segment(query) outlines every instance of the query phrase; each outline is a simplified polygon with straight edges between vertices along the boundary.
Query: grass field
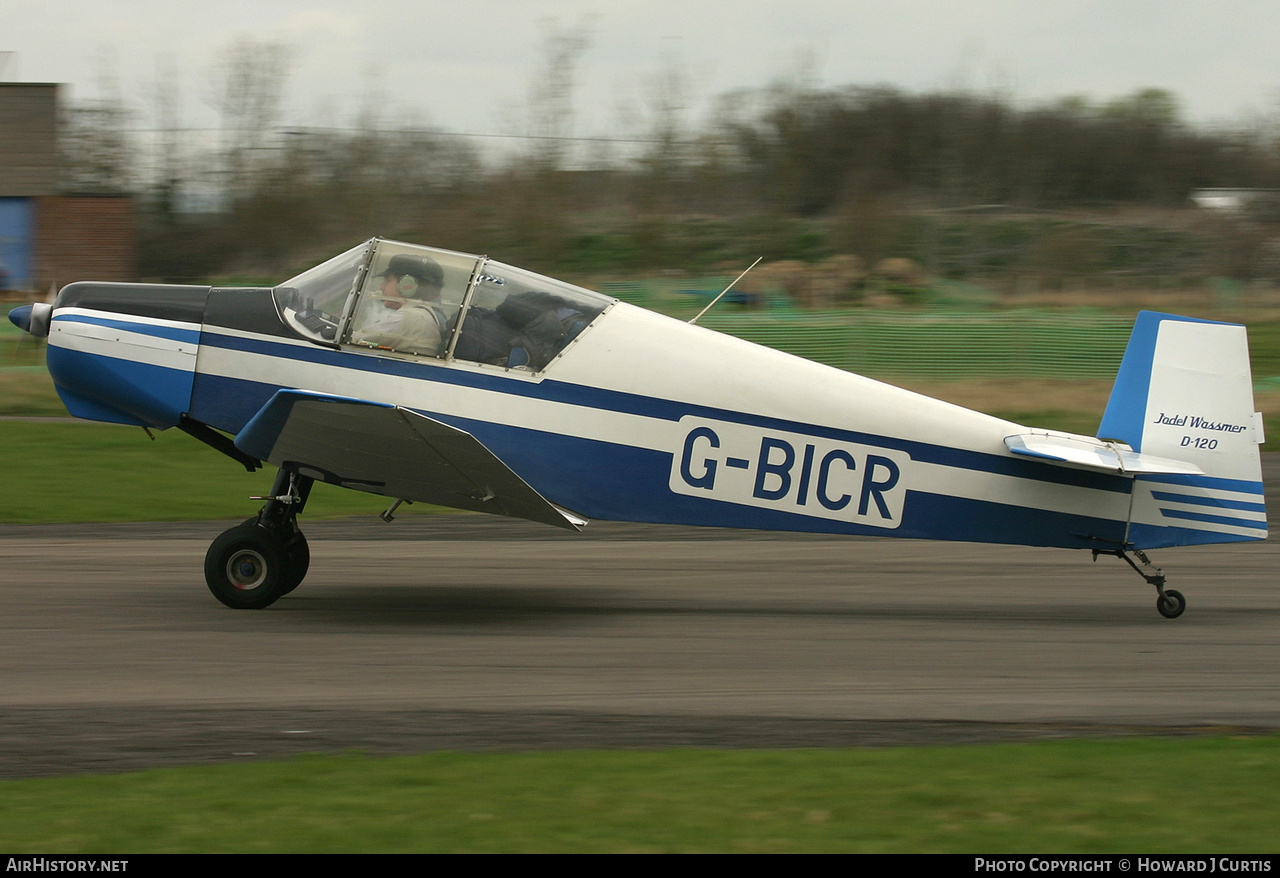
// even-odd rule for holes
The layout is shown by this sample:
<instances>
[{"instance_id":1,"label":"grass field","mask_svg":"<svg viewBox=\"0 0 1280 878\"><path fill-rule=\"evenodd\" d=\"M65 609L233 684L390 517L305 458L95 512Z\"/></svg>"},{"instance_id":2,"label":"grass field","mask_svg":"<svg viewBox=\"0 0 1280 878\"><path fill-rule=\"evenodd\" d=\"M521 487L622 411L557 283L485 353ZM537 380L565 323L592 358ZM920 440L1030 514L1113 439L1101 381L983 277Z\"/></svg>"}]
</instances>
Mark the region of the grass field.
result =
<instances>
[{"instance_id":1,"label":"grass field","mask_svg":"<svg viewBox=\"0 0 1280 878\"><path fill-rule=\"evenodd\" d=\"M0 370L0 399L21 399L22 414L63 415L55 420L0 420L0 523L162 521L246 518L261 505L247 498L269 492L273 474L270 467L250 475L241 466L177 430L153 431L154 442L139 428L83 422L67 417L44 371L17 374L15 370ZM1081 381L1063 387L1046 380L1017 381L998 379L943 382L905 379L900 383L907 388L1024 424L1094 435L1111 386L1106 381ZM372 515L387 507L386 498L317 484L306 509L307 518ZM1256 400L1266 416L1267 450L1280 448L1280 388L1256 393ZM429 514L432 508L418 503L403 514Z\"/></svg>"},{"instance_id":2,"label":"grass field","mask_svg":"<svg viewBox=\"0 0 1280 878\"><path fill-rule=\"evenodd\" d=\"M444 753L378 760L352 755L90 777L0 782L0 851L45 853L139 854L153 852L703 852L1260 853L1275 852L1280 811L1280 737L1137 739L956 747L768 751L550 752L511 754Z\"/></svg>"},{"instance_id":3,"label":"grass field","mask_svg":"<svg viewBox=\"0 0 1280 878\"><path fill-rule=\"evenodd\" d=\"M883 371L865 372L872 377L1026 425L1094 435L1111 388L1113 360L1117 364L1127 331L1117 335L1109 325L1095 333L1078 327L1067 334L1071 341L1055 354L1069 369L1084 370L1075 376L1031 375L995 365L990 351L1003 345L1000 327L984 326L980 319L971 327L949 325L946 316L905 330L901 338L876 330L866 337L882 347L911 346L937 350L941 360L933 363L926 352L886 360ZM43 366L43 348L4 321L0 321L0 416L34 416L61 417L67 415ZM1267 436L1276 437L1263 450L1280 450L1280 321L1273 318L1248 323L1256 403L1265 416ZM850 345L844 330L819 331L807 320L775 320L762 340L783 349L838 362L842 358L823 344ZM891 315L877 312L876 317L887 327L892 326ZM946 327L947 344L934 337L939 326ZM748 323L769 319L743 314ZM1027 360L1027 351L1020 352L1021 362Z\"/></svg>"},{"instance_id":4,"label":"grass field","mask_svg":"<svg viewBox=\"0 0 1280 878\"><path fill-rule=\"evenodd\" d=\"M0 420L0 523L15 524L58 522L164 521L244 518L256 512L260 504L247 498L269 493L274 471L269 467L249 475L241 466L177 430L153 431L154 441L140 428L94 423L63 417L51 420ZM1075 394L1055 398L1050 409L1006 413L1025 416L1038 425L1089 432L1096 428L1101 404L1091 413L1092 402L1107 395L1105 386L1078 388ZM308 519L354 515L373 515L388 506L386 498L319 484L313 491L305 513ZM0 386L8 386L14 396L25 394L24 414L64 412L45 373L24 374L24 381L13 387L14 370L0 370ZM1009 389L996 383L952 384L942 387L924 383L918 389L963 404L987 404ZM432 508L418 503L403 514L427 514ZM1028 401L1034 397L1036 387L1025 390Z\"/></svg>"},{"instance_id":5,"label":"grass field","mask_svg":"<svg viewBox=\"0 0 1280 878\"><path fill-rule=\"evenodd\" d=\"M158 521L244 518L256 513L261 503L247 498L269 493L274 473L270 466L251 475L241 466L177 430L155 432L153 442L142 429L76 421L69 418L57 421L0 421L0 499L0 523L17 524L63 522ZM387 498L317 484L306 509L307 518L375 514L388 506ZM430 507L419 504L404 513L422 512Z\"/></svg>"},{"instance_id":6,"label":"grass field","mask_svg":"<svg viewBox=\"0 0 1280 878\"><path fill-rule=\"evenodd\" d=\"M0 420L0 498L0 523L199 520L245 518L259 506L246 498L270 491L272 472L246 473L243 468L177 430L157 431L153 442L141 429L84 422L69 418L33 345L21 348L24 365L0 368L0 415L59 419L55 421ZM896 379L904 387L1034 426L1093 434L1111 388L1108 381L1092 380L1057 382L1045 379L978 379L942 381L906 378ZM375 514L387 505L384 498L317 485L307 509L307 518ZM1273 392L1275 412L1280 418L1280 388ZM428 513L429 508L417 504L408 514ZM1280 422L1270 433L1280 439Z\"/></svg>"}]
</instances>

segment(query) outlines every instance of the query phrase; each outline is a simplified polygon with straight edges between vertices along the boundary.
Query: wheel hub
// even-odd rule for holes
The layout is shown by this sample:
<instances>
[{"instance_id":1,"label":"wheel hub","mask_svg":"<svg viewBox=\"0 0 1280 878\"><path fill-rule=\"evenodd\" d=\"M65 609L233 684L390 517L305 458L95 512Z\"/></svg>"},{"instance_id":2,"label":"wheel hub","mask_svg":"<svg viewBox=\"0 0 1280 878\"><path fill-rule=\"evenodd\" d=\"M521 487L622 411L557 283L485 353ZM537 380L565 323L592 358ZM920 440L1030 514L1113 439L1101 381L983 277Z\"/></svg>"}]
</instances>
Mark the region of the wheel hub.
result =
<instances>
[{"instance_id":1,"label":"wheel hub","mask_svg":"<svg viewBox=\"0 0 1280 878\"><path fill-rule=\"evenodd\" d=\"M260 586L266 577L267 566L264 558L258 551L246 549L233 554L229 560L226 567L228 579L236 590L248 591Z\"/></svg>"}]
</instances>

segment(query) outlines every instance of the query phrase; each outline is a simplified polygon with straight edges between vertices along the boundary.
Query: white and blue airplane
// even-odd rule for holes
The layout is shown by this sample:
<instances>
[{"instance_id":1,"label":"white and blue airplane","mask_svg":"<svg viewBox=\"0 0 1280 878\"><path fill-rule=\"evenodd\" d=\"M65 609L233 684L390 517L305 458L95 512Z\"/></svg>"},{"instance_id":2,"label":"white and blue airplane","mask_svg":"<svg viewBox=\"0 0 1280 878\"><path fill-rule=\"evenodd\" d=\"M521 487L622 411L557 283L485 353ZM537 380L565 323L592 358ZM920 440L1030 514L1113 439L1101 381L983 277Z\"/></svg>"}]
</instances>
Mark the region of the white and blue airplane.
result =
<instances>
[{"instance_id":1,"label":"white and blue airplane","mask_svg":"<svg viewBox=\"0 0 1280 878\"><path fill-rule=\"evenodd\" d=\"M575 531L595 519L1065 547L1118 556L1157 589L1159 613L1176 618L1186 603L1144 553L1154 548L1265 539L1267 530L1260 462L1262 418L1254 409L1245 327L1152 312L1139 314L1096 438L1022 426L679 321L484 257L374 238L271 289L77 282L63 288L54 303L16 307L10 320L35 336L48 337L47 364L62 400L75 417L152 428L177 427L253 470L266 461L279 471L258 515L218 536L207 552L204 575L213 594L231 608L264 608L299 586L309 566L309 550L297 522L315 480L386 496L396 502L416 501L523 518Z\"/></svg>"}]
</instances>

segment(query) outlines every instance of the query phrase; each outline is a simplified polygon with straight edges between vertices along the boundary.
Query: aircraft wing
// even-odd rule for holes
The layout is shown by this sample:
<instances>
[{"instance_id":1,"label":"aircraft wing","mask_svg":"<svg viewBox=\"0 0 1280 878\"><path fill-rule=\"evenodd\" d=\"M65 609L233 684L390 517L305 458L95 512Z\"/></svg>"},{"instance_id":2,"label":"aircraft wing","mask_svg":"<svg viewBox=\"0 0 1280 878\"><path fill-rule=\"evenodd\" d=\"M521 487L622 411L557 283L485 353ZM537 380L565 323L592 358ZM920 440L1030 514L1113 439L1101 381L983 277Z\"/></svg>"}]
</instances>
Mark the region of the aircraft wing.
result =
<instances>
[{"instance_id":1,"label":"aircraft wing","mask_svg":"<svg viewBox=\"0 0 1280 878\"><path fill-rule=\"evenodd\" d=\"M1040 459L1050 463L1123 474L1166 474L1203 475L1203 469L1190 463L1137 452L1125 443L1043 433L1025 433L1006 436L1004 442L1012 453Z\"/></svg>"},{"instance_id":2,"label":"aircraft wing","mask_svg":"<svg viewBox=\"0 0 1280 878\"><path fill-rule=\"evenodd\" d=\"M549 502L469 433L400 406L295 390L281 390L250 420L234 439L238 449L277 466L294 463L303 474L334 484L408 500L527 519L579 531L588 521Z\"/></svg>"}]
</instances>

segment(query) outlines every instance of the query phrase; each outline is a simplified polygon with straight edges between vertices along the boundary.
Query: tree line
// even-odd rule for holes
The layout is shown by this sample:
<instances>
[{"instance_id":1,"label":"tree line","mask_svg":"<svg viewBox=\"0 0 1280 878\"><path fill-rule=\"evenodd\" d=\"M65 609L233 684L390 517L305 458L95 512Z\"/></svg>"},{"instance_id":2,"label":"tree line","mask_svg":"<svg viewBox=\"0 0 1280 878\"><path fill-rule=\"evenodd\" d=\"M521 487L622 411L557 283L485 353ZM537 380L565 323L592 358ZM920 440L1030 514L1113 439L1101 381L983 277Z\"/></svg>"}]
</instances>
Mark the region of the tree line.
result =
<instances>
[{"instance_id":1,"label":"tree line","mask_svg":"<svg viewBox=\"0 0 1280 878\"><path fill-rule=\"evenodd\" d=\"M838 252L921 258L928 237L955 236L956 220L920 225L921 216L956 216L993 206L1023 212L1103 211L1118 208L1183 209L1194 189L1228 187L1280 190L1280 138L1265 125L1207 129L1183 121L1174 95L1153 88L1101 104L1075 98L1029 107L1000 96L957 91L915 94L891 87L823 89L788 85L722 96L711 119L694 127L680 114L678 77L656 92L643 135L628 142L583 144L571 137L573 64L582 44L567 37L547 51L547 68L526 102L529 119L518 149L497 158L476 141L426 126L388 126L373 112L340 127L282 128L277 124L287 58L277 47L253 46L227 59L216 95L220 126L214 137L183 134L172 94L156 93L156 129L147 150L130 143L129 113L118 100L70 107L62 125L66 186L77 191L125 191L136 195L141 239L140 274L155 279L186 280L230 274L278 277L373 233L499 256L550 272L700 268L761 254L778 259L818 259ZM1275 240L1275 216L1264 211L1251 218L1255 249ZM918 238L904 246L901 236L912 227ZM933 270L961 271L954 260Z\"/></svg>"}]
</instances>

